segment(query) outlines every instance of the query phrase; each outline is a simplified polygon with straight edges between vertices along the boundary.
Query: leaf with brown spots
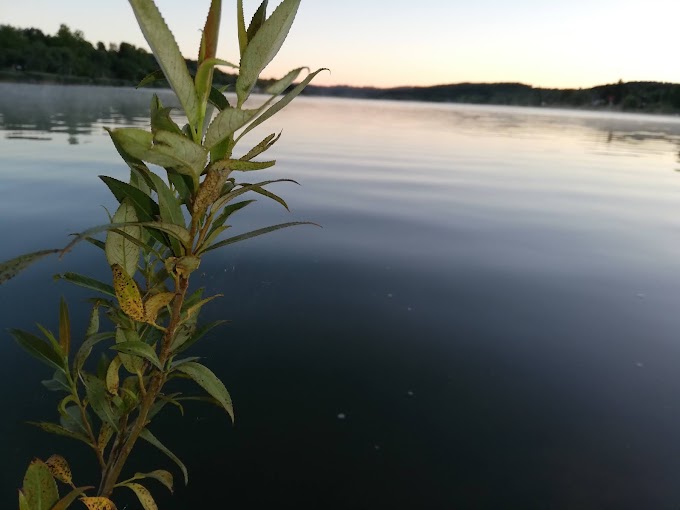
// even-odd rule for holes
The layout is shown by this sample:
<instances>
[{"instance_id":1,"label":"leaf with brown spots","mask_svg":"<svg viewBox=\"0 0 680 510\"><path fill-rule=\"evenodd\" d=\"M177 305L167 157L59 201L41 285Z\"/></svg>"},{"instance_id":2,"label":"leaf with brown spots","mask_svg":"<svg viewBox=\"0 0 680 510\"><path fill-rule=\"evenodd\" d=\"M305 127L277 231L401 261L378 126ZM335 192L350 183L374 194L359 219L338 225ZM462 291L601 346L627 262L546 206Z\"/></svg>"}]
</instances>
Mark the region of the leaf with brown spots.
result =
<instances>
[{"instance_id":1,"label":"leaf with brown spots","mask_svg":"<svg viewBox=\"0 0 680 510\"><path fill-rule=\"evenodd\" d=\"M9 260L0 264L0 284L1 284L16 276L20 272L36 261L48 255L58 253L59 249L54 249L52 250L44 250L23 255Z\"/></svg>"},{"instance_id":2,"label":"leaf with brown spots","mask_svg":"<svg viewBox=\"0 0 680 510\"><path fill-rule=\"evenodd\" d=\"M123 267L118 264L112 266L114 289L120 306L123 312L135 321L144 322L144 308L140 291L134 279L127 273Z\"/></svg>"},{"instance_id":3,"label":"leaf with brown spots","mask_svg":"<svg viewBox=\"0 0 680 510\"><path fill-rule=\"evenodd\" d=\"M115 504L109 499L105 497L84 497L79 500L90 510L117 510Z\"/></svg>"},{"instance_id":4,"label":"leaf with brown spots","mask_svg":"<svg viewBox=\"0 0 680 510\"><path fill-rule=\"evenodd\" d=\"M58 480L73 487L72 476L71 470L65 458L55 454L48 458L45 462L53 477Z\"/></svg>"},{"instance_id":5,"label":"leaf with brown spots","mask_svg":"<svg viewBox=\"0 0 680 510\"><path fill-rule=\"evenodd\" d=\"M134 491L137 497L145 510L159 510L150 492L143 485L136 483L122 483L118 485L129 488Z\"/></svg>"}]
</instances>

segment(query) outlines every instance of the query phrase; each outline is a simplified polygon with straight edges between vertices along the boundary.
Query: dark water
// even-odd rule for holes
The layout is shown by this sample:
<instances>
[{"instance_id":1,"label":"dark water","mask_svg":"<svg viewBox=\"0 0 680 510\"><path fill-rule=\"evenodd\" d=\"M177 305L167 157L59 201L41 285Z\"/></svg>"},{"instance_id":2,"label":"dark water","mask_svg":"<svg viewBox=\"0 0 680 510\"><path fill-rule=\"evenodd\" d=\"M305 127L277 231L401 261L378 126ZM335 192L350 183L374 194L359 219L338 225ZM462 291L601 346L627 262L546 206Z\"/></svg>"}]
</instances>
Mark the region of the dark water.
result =
<instances>
[{"instance_id":1,"label":"dark water","mask_svg":"<svg viewBox=\"0 0 680 510\"><path fill-rule=\"evenodd\" d=\"M191 482L171 499L152 486L162 509L247 508L676 509L680 507L680 179L680 119L523 109L317 99L302 99L269 124L269 131L285 130L274 151L279 165L261 176L293 177L304 185L272 187L290 202L292 214L261 201L233 224L239 231L298 218L316 221L325 228L297 228L247 242L207 258L200 284L227 297L206 308L205 319L230 318L233 323L205 340L196 350L226 383L236 404L236 426L217 409L188 406L186 418L171 410L153 429L187 463ZM116 207L98 173L125 179L126 172L102 127L145 124L149 91L0 85L0 259L45 247L64 246L67 234L107 221L102 206ZM53 418L56 401L38 382L50 374L5 337L0 345L2 394L0 508L14 508L23 470L32 457L65 452L79 472L78 483L92 483L86 475L93 466L82 447L33 430L23 421ZM55 329L59 295L69 298L77 329L85 329L88 293L51 281L51 274L72 270L105 277L107 268L95 249L84 244L63 261L48 260L0 288L0 326L31 328L35 320ZM131 472L167 468L180 477L172 462L144 447L134 459Z\"/></svg>"}]
</instances>

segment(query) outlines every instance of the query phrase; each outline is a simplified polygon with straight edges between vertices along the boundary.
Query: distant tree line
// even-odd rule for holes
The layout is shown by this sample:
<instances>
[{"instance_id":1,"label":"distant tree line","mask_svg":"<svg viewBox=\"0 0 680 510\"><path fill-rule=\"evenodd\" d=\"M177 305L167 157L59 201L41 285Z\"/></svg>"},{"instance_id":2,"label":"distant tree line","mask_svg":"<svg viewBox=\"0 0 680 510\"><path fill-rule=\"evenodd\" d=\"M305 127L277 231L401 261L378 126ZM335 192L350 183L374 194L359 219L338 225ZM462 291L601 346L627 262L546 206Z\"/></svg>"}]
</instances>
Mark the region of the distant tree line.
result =
<instances>
[{"instance_id":1,"label":"distant tree line","mask_svg":"<svg viewBox=\"0 0 680 510\"><path fill-rule=\"evenodd\" d=\"M158 65L152 55L145 50L125 42L118 45L110 44L107 48L101 41L95 45L85 40L82 31L73 31L67 26L62 24L55 35L44 34L41 30L33 28L20 29L7 25L0 25L0 79L6 80L43 82L108 84L113 85L136 85L146 76L158 69ZM217 70L215 80L216 85L234 84L235 76ZM190 69L196 71L196 61L188 61Z\"/></svg>"},{"instance_id":2,"label":"distant tree line","mask_svg":"<svg viewBox=\"0 0 680 510\"><path fill-rule=\"evenodd\" d=\"M95 45L85 40L81 31L73 31L63 24L55 35L48 35L35 28L20 29L7 25L0 25L0 80L121 85L135 85L146 76L159 68L154 57L145 50L124 42L106 47L101 41ZM536 88L522 83L464 83L424 87L401 87L384 89L367 87L335 86L331 87L309 86L304 93L312 95L394 100L407 100L499 105L583 108L609 108L618 110L669 113L680 113L680 84L652 82L621 82L585 89L558 89ZM234 85L236 76L216 70L215 85ZM196 72L196 61L187 60L191 72ZM270 82L265 80L260 85L265 86Z\"/></svg>"}]
</instances>

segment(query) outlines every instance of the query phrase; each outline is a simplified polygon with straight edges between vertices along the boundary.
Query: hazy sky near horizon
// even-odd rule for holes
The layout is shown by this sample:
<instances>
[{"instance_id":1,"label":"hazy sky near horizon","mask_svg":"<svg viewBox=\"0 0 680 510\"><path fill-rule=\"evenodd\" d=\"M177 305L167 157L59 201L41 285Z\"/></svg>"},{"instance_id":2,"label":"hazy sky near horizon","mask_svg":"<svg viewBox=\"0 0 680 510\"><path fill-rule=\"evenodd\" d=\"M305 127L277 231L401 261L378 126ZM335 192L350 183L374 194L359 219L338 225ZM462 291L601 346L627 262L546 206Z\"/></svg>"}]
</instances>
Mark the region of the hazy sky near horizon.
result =
<instances>
[{"instance_id":1,"label":"hazy sky near horizon","mask_svg":"<svg viewBox=\"0 0 680 510\"><path fill-rule=\"evenodd\" d=\"M461 82L520 82L543 87L585 87L618 81L663 81L680 83L680 64L677 59L677 21L680 16L680 2L672 0L577 0L548 2L544 0L475 0L418 0L304 0L288 40L277 58L263 74L268 77L280 77L293 67L329 67L333 73L318 76L314 83L372 86L427 85ZM124 41L148 49L127 1L55 0L0 0L0 24L39 28L48 33L55 33L61 23L82 31L90 42L118 43ZM186 57L195 59L209 0L156 0ZM225 0L223 4L222 31L218 57L237 63L237 37L235 31L235 0ZM247 21L260 3L256 0L244 0ZM280 2L271 0L270 11Z\"/></svg>"}]
</instances>

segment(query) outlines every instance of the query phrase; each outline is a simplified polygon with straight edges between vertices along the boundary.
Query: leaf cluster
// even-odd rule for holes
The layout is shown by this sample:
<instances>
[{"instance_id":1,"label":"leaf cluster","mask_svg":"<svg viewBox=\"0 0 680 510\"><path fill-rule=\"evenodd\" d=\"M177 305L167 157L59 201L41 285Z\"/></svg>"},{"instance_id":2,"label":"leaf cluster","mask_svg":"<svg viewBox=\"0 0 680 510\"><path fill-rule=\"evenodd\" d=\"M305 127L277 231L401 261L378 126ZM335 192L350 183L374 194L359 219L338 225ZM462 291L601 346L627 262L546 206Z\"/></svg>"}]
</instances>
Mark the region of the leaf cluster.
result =
<instances>
[{"instance_id":1,"label":"leaf cluster","mask_svg":"<svg viewBox=\"0 0 680 510\"><path fill-rule=\"evenodd\" d=\"M0 265L0 284L32 263L53 253L65 254L84 239L100 249L111 268L111 283L76 273L65 273L57 278L97 292L87 329L82 336L74 334L66 302L61 299L58 335L39 325L40 334L15 329L10 332L22 348L55 371L52 379L42 382L47 389L60 394L58 421L33 423L43 430L83 442L94 452L102 472L96 495L84 496L90 488L76 488L59 501L54 480L61 480L49 462L35 461L29 468L20 497L20 509L65 508L77 498L90 508L113 508L110 498L115 488L132 489L145 510L157 508L149 491L139 481L146 478L157 479L172 491L172 477L167 471L157 470L120 481L123 468L138 439L142 439L164 452L177 464L188 482L187 467L149 430L153 420L169 403L183 411L182 401L201 399L222 407L234 420L233 402L223 382L196 357L183 354L222 321L199 325L198 318L202 307L220 295L203 297L203 288L190 292L190 276L200 268L203 254L260 235L307 222L287 222L224 238L232 216L255 201L240 197L250 192L273 200L288 209L285 201L265 187L276 182L294 182L284 178L253 183L237 183L234 173L256 171L273 166L275 161L258 159L281 138L272 133L254 146L240 151L241 138L287 106L321 70L309 74L296 86L290 87L305 69L295 69L269 87L269 97L259 108L244 107L260 74L277 53L288 33L301 0L285 0L267 17L267 1L262 2L249 26L245 27L242 1L238 1L238 29L241 58L238 67L216 57L221 1L213 0L204 28L195 75L188 69L173 36L152 0L130 0L131 7L161 69L144 80L147 84L162 76L173 88L189 122L179 127L156 95L150 107L150 129L125 128L108 131L114 145L131 172L127 182L104 176L100 177L119 203L109 222L80 232L62 250L45 250L21 256ZM215 65L228 65L239 69L234 106L212 82ZM166 384L173 380L191 380L206 396L167 391ZM98 362L91 358L104 349Z\"/></svg>"}]
</instances>

